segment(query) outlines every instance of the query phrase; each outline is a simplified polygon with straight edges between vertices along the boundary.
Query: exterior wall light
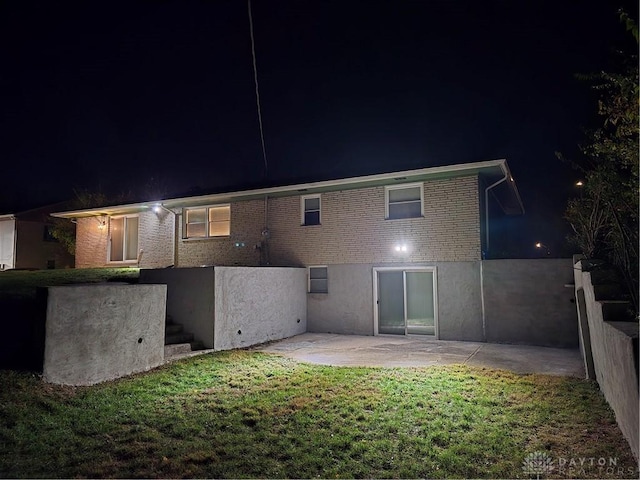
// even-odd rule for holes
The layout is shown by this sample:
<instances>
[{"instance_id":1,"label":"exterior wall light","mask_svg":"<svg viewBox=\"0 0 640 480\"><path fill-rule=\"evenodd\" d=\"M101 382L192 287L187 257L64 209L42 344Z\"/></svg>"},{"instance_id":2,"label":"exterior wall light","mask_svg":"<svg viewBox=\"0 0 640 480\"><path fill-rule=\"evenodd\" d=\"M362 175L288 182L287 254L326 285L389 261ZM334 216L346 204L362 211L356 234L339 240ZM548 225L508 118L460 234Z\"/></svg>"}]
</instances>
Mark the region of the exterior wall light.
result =
<instances>
[{"instance_id":1,"label":"exterior wall light","mask_svg":"<svg viewBox=\"0 0 640 480\"><path fill-rule=\"evenodd\" d=\"M394 250L399 253L405 253L409 250L408 249L406 244L397 244L396 246L395 244Z\"/></svg>"},{"instance_id":2,"label":"exterior wall light","mask_svg":"<svg viewBox=\"0 0 640 480\"><path fill-rule=\"evenodd\" d=\"M157 214L159 214L162 210L162 206L160 204L156 204L155 206L154 204L153 211Z\"/></svg>"},{"instance_id":3,"label":"exterior wall light","mask_svg":"<svg viewBox=\"0 0 640 480\"><path fill-rule=\"evenodd\" d=\"M96 217L96 219L98 223L98 229L101 230L105 229L106 227L107 218L104 215L100 217Z\"/></svg>"}]
</instances>

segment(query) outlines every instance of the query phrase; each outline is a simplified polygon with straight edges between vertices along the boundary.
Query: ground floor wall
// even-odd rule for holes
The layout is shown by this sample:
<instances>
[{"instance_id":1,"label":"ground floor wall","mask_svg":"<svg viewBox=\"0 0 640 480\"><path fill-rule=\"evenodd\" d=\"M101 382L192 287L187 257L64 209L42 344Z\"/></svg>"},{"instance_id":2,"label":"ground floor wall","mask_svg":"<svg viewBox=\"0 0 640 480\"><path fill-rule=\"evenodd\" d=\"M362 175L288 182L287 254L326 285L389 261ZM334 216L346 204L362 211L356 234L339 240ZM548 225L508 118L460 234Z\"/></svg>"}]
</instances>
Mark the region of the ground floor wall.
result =
<instances>
[{"instance_id":1,"label":"ground floor wall","mask_svg":"<svg viewBox=\"0 0 640 480\"><path fill-rule=\"evenodd\" d=\"M359 264L327 265L328 293L308 293L308 332L373 335L375 330L374 319L375 302L374 277L376 268L409 269L419 267L430 267L434 269L437 286L436 308L437 312L437 337L443 340L482 341L573 348L578 344L576 312L572 289L566 287L572 283L572 263L570 259L501 260L458 262Z\"/></svg>"},{"instance_id":2,"label":"ground floor wall","mask_svg":"<svg viewBox=\"0 0 640 480\"><path fill-rule=\"evenodd\" d=\"M327 265L328 287L328 294L308 294L308 331L348 334L374 335L374 268L398 268L435 267L437 286L437 299L439 339L451 340L483 341L481 305L479 282L479 262L437 262L433 263Z\"/></svg>"}]
</instances>

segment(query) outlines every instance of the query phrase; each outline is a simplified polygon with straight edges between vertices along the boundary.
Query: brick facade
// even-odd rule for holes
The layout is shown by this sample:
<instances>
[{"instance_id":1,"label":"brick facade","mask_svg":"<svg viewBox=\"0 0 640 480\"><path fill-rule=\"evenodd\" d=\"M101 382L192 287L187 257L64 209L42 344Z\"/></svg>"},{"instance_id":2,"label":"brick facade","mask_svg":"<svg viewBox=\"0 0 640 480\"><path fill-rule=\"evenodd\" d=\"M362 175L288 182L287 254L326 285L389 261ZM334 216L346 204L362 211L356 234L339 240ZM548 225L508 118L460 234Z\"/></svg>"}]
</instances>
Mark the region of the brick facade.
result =
<instances>
[{"instance_id":1,"label":"brick facade","mask_svg":"<svg viewBox=\"0 0 640 480\"><path fill-rule=\"evenodd\" d=\"M178 254L177 267L192 267L206 265L231 266L260 266L260 251L255 247L262 241L261 234L264 227L264 200L250 200L231 204L231 217L230 237L225 237L198 239L182 239L183 222L181 213L177 218L179 223L178 230ZM236 243L243 244L245 246L236 246Z\"/></svg>"},{"instance_id":2,"label":"brick facade","mask_svg":"<svg viewBox=\"0 0 640 480\"><path fill-rule=\"evenodd\" d=\"M424 218L385 220L385 190L383 186L321 193L321 225L301 226L301 209L300 196L277 197L268 199L268 225L270 234L268 253L269 264L279 266L346 264L373 264L399 262L472 261L481 259L479 188L477 176L424 181ZM168 266L187 267L206 265L255 266L266 260L259 247L264 239L262 233L265 223L265 202L261 199L231 203L231 236L205 239L182 239L182 210L175 210L176 216L164 211L159 214L149 211L139 213L139 248L143 251L140 263L141 268L160 268ZM79 268L117 265L107 262L108 229L98 229L99 223L93 218L79 218L77 228L76 264ZM407 253L399 253L394 250L396 244L407 244Z\"/></svg>"},{"instance_id":3,"label":"brick facade","mask_svg":"<svg viewBox=\"0 0 640 480\"><path fill-rule=\"evenodd\" d=\"M112 266L135 265L144 268L163 268L174 264L174 215L164 211L157 213L150 211L136 213L139 219L138 248L141 252L139 265L135 262L108 262L109 230L109 220L104 228L100 228L100 217L78 218L76 229L76 268L87 268Z\"/></svg>"},{"instance_id":4,"label":"brick facade","mask_svg":"<svg viewBox=\"0 0 640 480\"><path fill-rule=\"evenodd\" d=\"M424 218L385 220L385 197L384 186L323 193L321 197L321 226L300 226L300 200L297 196L272 199L269 204L270 254L272 265L287 265L355 264L397 262L462 261L479 260L481 256L480 237L480 218L478 188L478 177L472 176L424 182ZM406 244L408 248L407 254L400 254L393 249L398 244Z\"/></svg>"}]
</instances>

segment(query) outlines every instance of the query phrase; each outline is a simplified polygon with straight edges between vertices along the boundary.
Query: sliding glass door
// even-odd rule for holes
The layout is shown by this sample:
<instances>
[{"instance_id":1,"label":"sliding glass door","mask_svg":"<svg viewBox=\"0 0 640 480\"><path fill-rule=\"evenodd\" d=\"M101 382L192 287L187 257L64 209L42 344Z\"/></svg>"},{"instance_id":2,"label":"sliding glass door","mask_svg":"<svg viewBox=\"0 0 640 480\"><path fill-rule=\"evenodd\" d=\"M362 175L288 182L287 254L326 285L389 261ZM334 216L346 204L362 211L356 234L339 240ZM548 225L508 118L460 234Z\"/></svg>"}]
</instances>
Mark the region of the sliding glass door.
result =
<instances>
[{"instance_id":1,"label":"sliding glass door","mask_svg":"<svg viewBox=\"0 0 640 480\"><path fill-rule=\"evenodd\" d=\"M377 270L377 300L378 326L377 333L382 334L412 334L435 335L436 319L434 270L421 270L408 269L404 270Z\"/></svg>"}]
</instances>

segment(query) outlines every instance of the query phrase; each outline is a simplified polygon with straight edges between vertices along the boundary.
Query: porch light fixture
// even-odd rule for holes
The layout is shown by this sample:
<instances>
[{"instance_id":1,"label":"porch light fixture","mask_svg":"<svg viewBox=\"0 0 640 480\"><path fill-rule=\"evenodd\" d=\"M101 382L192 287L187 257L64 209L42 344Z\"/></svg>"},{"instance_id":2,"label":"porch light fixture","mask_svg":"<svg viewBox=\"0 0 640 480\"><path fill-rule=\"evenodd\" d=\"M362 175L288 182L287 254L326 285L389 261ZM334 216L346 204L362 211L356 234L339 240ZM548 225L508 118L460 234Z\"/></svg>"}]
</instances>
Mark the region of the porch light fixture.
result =
<instances>
[{"instance_id":1,"label":"porch light fixture","mask_svg":"<svg viewBox=\"0 0 640 480\"><path fill-rule=\"evenodd\" d=\"M582 180L578 180L575 184L575 186L580 187L582 187L584 184Z\"/></svg>"},{"instance_id":2,"label":"porch light fixture","mask_svg":"<svg viewBox=\"0 0 640 480\"><path fill-rule=\"evenodd\" d=\"M96 217L96 221L98 222L98 229L103 230L106 226L106 216L102 215L104 216Z\"/></svg>"}]
</instances>

